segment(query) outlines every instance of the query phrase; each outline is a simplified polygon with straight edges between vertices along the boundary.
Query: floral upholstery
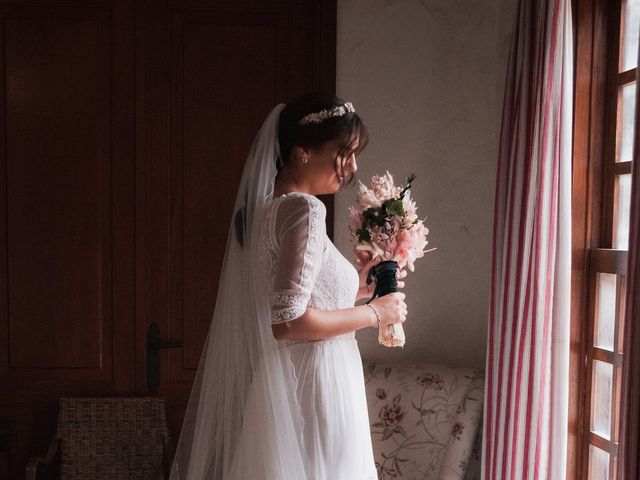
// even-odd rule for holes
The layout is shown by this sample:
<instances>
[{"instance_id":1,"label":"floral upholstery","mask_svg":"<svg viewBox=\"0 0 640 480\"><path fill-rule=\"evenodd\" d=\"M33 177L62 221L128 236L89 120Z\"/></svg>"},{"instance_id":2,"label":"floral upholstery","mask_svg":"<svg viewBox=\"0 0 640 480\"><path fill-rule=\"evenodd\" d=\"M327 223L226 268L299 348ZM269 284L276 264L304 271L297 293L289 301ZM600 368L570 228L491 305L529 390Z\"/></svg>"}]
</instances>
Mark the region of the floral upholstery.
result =
<instances>
[{"instance_id":1,"label":"floral upholstery","mask_svg":"<svg viewBox=\"0 0 640 480\"><path fill-rule=\"evenodd\" d=\"M452 480L474 480L480 478L480 441L484 388L484 376L482 371L466 368L451 368L419 363L391 365L374 362L365 362L365 382L375 460L379 479Z\"/></svg>"}]
</instances>

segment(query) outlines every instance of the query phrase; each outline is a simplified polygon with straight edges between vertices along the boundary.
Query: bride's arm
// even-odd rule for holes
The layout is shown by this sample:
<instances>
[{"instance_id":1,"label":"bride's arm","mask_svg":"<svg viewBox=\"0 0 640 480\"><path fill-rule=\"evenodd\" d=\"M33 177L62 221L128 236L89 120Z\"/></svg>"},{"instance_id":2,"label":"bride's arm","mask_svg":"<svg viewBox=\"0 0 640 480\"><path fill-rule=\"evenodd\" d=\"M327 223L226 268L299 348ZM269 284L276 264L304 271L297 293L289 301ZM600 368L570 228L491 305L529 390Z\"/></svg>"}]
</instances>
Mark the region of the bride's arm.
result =
<instances>
[{"instance_id":1,"label":"bride's arm","mask_svg":"<svg viewBox=\"0 0 640 480\"><path fill-rule=\"evenodd\" d=\"M271 287L272 328L274 337L280 340L316 340L331 337L377 325L377 320L374 310L366 305L334 310L320 310L310 307L305 308L309 301L315 280L322 265L322 257L326 243L325 220L326 210L323 203L315 197L308 195L295 195L284 199L277 205L274 233L279 247ZM405 294L397 292L377 299L371 302L379 311L382 319L381 324L403 321L406 314L406 305L402 300ZM367 262L366 268L359 272L360 281L357 297L362 298L366 289L361 288L367 283L365 274L371 266L381 260ZM281 323L281 318L290 318L287 322Z\"/></svg>"},{"instance_id":2,"label":"bride's arm","mask_svg":"<svg viewBox=\"0 0 640 480\"><path fill-rule=\"evenodd\" d=\"M377 325L377 318L372 308L362 305L344 309L330 310L324 310L308 307L302 316L291 321L271 325L274 337L279 340L316 340L336 336L367 327L373 327Z\"/></svg>"},{"instance_id":3,"label":"bride's arm","mask_svg":"<svg viewBox=\"0 0 640 480\"><path fill-rule=\"evenodd\" d=\"M273 324L272 329L274 337L278 340L318 340L336 336L364 328L377 326L378 322L377 317L373 309L365 304L348 308L332 310L324 310L307 307L303 315L295 319L286 322ZM408 307L404 301L405 296L404 292L395 292L383 297L378 298L371 302L381 315L381 325L392 323L405 322Z\"/></svg>"},{"instance_id":4,"label":"bride's arm","mask_svg":"<svg viewBox=\"0 0 640 480\"><path fill-rule=\"evenodd\" d=\"M356 302L362 299L369 299L373 295L375 288L375 282L368 284L366 282L367 275L370 269L381 261L380 257L371 260L358 270L359 278L359 288L356 297ZM405 268L403 268L398 271L397 284L397 289L404 288L405 282L400 280L407 276L407 272Z\"/></svg>"}]
</instances>

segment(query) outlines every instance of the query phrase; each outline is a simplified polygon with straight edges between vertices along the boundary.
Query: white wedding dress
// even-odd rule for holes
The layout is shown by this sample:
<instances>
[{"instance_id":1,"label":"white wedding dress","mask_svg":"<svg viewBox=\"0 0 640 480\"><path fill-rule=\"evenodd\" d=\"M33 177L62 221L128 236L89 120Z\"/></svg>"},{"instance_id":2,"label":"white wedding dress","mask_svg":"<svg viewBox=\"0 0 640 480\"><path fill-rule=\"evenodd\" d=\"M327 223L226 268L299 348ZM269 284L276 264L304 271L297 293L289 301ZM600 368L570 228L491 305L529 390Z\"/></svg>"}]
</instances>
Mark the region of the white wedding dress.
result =
<instances>
[{"instance_id":1,"label":"white wedding dress","mask_svg":"<svg viewBox=\"0 0 640 480\"><path fill-rule=\"evenodd\" d=\"M372 449L362 363L354 331L338 336L316 341L281 341L279 347L289 349L297 378L297 394L303 426L300 441L303 445L306 480L377 480L377 476ZM270 286L271 310L271 323L278 323L293 320L303 314L307 306L325 310L332 310L353 307L359 284L358 271L338 250L327 236L325 226L326 207L317 197L301 192L291 192L269 200L259 243L264 250L261 270ZM261 447L268 449L270 421L269 412L260 411L260 398L250 392L245 408L240 450L230 477L240 479L252 474L251 449ZM268 474L269 466L261 465L262 478L273 480Z\"/></svg>"}]
</instances>

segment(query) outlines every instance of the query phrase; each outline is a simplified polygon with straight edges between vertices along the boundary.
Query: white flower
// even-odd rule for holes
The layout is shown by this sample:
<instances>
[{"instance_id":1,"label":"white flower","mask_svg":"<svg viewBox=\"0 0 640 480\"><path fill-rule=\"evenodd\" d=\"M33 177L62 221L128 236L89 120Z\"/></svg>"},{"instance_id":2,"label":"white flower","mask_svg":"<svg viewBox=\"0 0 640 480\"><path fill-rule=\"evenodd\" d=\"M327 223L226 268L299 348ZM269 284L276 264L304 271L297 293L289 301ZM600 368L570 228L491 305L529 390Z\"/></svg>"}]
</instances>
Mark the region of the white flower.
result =
<instances>
[{"instance_id":1,"label":"white flower","mask_svg":"<svg viewBox=\"0 0 640 480\"><path fill-rule=\"evenodd\" d=\"M365 210L372 207L376 208L380 207L382 203L381 203L380 199L376 196L374 192L368 188L359 180L359 191L357 196L359 205L361 206L362 210Z\"/></svg>"},{"instance_id":2,"label":"white flower","mask_svg":"<svg viewBox=\"0 0 640 480\"><path fill-rule=\"evenodd\" d=\"M381 203L396 196L396 188L394 185L392 176L387 170L384 176L373 176L370 185L370 189L379 200Z\"/></svg>"}]
</instances>

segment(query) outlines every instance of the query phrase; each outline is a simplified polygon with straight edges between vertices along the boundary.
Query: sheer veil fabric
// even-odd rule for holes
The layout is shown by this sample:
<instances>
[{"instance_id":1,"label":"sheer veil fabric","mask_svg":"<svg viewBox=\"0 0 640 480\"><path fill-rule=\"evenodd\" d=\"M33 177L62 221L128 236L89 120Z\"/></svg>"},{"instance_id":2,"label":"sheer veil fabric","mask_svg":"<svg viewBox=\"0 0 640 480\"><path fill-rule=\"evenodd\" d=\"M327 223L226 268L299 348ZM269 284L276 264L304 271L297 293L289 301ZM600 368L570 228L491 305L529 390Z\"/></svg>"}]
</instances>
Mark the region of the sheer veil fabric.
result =
<instances>
[{"instance_id":1,"label":"sheer veil fabric","mask_svg":"<svg viewBox=\"0 0 640 480\"><path fill-rule=\"evenodd\" d=\"M255 478L287 480L306 480L304 443L302 439L302 419L296 393L295 373L289 349L280 348L272 334L270 301L268 287L258 273L261 252L259 242L260 231L267 202L272 199L278 153L277 131L279 115L285 104L278 104L268 115L254 140L245 165L235 203L234 212L243 211L244 215L232 223L229 231L213 316L196 373L171 469L170 480L243 480Z\"/></svg>"}]
</instances>

